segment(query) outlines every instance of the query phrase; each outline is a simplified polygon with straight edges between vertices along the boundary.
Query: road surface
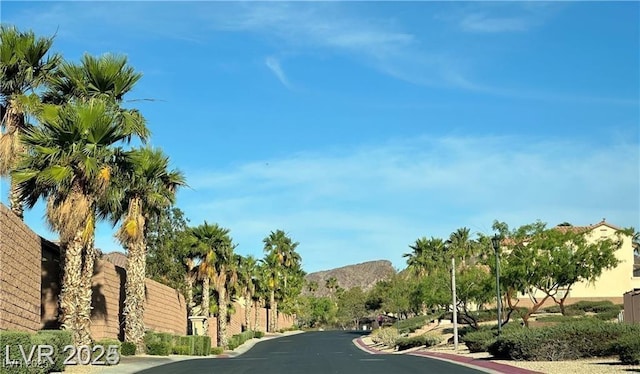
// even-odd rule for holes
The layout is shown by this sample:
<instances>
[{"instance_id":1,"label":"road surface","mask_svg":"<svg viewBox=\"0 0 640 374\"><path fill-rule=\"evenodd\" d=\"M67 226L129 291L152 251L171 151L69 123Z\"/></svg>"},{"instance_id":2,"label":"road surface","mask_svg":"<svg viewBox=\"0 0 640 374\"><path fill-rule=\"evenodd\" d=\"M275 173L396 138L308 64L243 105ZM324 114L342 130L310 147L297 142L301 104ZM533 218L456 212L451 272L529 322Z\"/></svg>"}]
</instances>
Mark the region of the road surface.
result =
<instances>
[{"instance_id":1,"label":"road surface","mask_svg":"<svg viewBox=\"0 0 640 374\"><path fill-rule=\"evenodd\" d=\"M353 345L352 340L360 336L362 332L334 331L312 332L287 336L258 343L251 350L237 357L224 359L220 358L186 360L155 367L138 372L148 374L209 373L239 374L244 373L269 374L286 374L290 373L311 374L355 373L372 374L432 373L463 374L482 373L470 368L438 360L408 355L373 355L365 352Z\"/></svg>"}]
</instances>

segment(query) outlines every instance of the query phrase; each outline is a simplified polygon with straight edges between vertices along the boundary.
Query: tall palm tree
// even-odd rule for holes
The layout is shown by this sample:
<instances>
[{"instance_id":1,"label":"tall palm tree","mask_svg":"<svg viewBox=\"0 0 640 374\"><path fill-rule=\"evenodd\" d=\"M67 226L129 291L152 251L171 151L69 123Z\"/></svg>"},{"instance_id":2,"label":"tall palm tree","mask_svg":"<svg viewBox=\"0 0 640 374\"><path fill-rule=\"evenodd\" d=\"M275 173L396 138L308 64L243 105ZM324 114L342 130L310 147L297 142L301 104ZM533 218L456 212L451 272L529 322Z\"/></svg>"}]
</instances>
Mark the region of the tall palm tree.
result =
<instances>
[{"instance_id":1,"label":"tall palm tree","mask_svg":"<svg viewBox=\"0 0 640 374\"><path fill-rule=\"evenodd\" d=\"M288 270L299 266L301 258L296 249L299 244L298 242L293 242L282 229L271 232L267 237L263 239L264 246L264 250L267 254L265 263L272 267L269 271L269 283L274 285L270 287L270 331L277 330L277 309L276 290L282 291L278 286L276 277L282 277L282 288L286 291L287 285Z\"/></svg>"},{"instance_id":2,"label":"tall palm tree","mask_svg":"<svg viewBox=\"0 0 640 374\"><path fill-rule=\"evenodd\" d=\"M84 101L98 98L111 104L116 109L116 117L119 124L129 132L138 136L142 141L146 141L150 135L145 119L138 110L122 108L126 95L130 93L143 75L136 71L129 63L125 56L107 54L97 57L85 54L79 64L63 61L49 79L47 89L42 96L44 102L58 105L70 101Z\"/></svg>"},{"instance_id":3,"label":"tall palm tree","mask_svg":"<svg viewBox=\"0 0 640 374\"><path fill-rule=\"evenodd\" d=\"M125 340L136 344L139 353L145 352L144 335L144 326L145 276L147 248L147 223L161 213L163 209L174 203L177 188L186 184L183 174L176 170L169 170L169 159L161 150L147 147L130 150L124 154L121 171L114 180L113 187L104 202L104 215L111 217L114 222L122 221L116 236L128 252L127 263L127 274L125 288L125 326L124 331Z\"/></svg>"},{"instance_id":4,"label":"tall palm tree","mask_svg":"<svg viewBox=\"0 0 640 374\"><path fill-rule=\"evenodd\" d=\"M240 292L245 304L245 325L246 329L250 330L250 316L251 312L253 295L254 295L256 287L254 279L257 275L257 261L255 257L251 256L241 257L240 258L237 275L238 275L238 285Z\"/></svg>"},{"instance_id":5,"label":"tall palm tree","mask_svg":"<svg viewBox=\"0 0 640 374\"><path fill-rule=\"evenodd\" d=\"M262 268L262 277L265 287L268 291L269 297L269 310L267 331L272 332L277 330L277 306L276 291L278 290L281 276L282 268L280 264L279 259L276 253L272 252L265 254L264 258L261 260Z\"/></svg>"},{"instance_id":6,"label":"tall palm tree","mask_svg":"<svg viewBox=\"0 0 640 374\"><path fill-rule=\"evenodd\" d=\"M205 220L205 223L192 229L193 234L201 245L207 248L207 253L199 267L199 272L203 279L203 295L202 306L209 317L209 282L213 282L213 286L218 296L218 303L217 334L218 346L224 347L228 346L226 332L227 328L227 306L229 299L229 290L235 283L237 279L237 275L235 267L236 260L234 256L234 247L228 229L223 228L216 224L210 226Z\"/></svg>"},{"instance_id":7,"label":"tall palm tree","mask_svg":"<svg viewBox=\"0 0 640 374\"><path fill-rule=\"evenodd\" d=\"M448 266L446 261L448 248L445 242L439 238L429 238L423 237L416 240L415 243L409 246L413 251L410 253L403 254L403 257L407 257L407 262L408 266L414 273L420 277L422 277L439 268L440 265Z\"/></svg>"},{"instance_id":8,"label":"tall palm tree","mask_svg":"<svg viewBox=\"0 0 640 374\"><path fill-rule=\"evenodd\" d=\"M464 266L468 263L473 260L475 253L475 246L474 242L470 239L470 229L465 227L458 229L451 234L449 239L450 245L450 249L454 252L456 257L462 258L462 266Z\"/></svg>"},{"instance_id":9,"label":"tall palm tree","mask_svg":"<svg viewBox=\"0 0 640 374\"><path fill-rule=\"evenodd\" d=\"M111 107L100 100L90 100L51 108L43 112L40 119L41 125L28 129L23 139L28 150L11 176L17 182L20 199L30 208L43 196L47 201L47 220L51 227L59 233L63 273L60 298L60 316L64 328L73 331L74 344L90 344L91 291L94 257L93 242L98 201L105 195L117 157L122 151L117 145L132 135L120 126Z\"/></svg>"},{"instance_id":10,"label":"tall palm tree","mask_svg":"<svg viewBox=\"0 0 640 374\"><path fill-rule=\"evenodd\" d=\"M0 26L0 116L1 120L0 145L0 175L7 177L17 165L20 157L26 150L21 138L29 126L24 113L39 103L39 99L33 91L39 88L46 82L47 78L56 68L61 58L58 54L50 54L49 51L53 43L53 37L36 37L32 31L20 32L15 27L5 26ZM16 182L12 179L10 183L9 201L12 212L21 219L23 218L23 206L20 200Z\"/></svg>"}]
</instances>

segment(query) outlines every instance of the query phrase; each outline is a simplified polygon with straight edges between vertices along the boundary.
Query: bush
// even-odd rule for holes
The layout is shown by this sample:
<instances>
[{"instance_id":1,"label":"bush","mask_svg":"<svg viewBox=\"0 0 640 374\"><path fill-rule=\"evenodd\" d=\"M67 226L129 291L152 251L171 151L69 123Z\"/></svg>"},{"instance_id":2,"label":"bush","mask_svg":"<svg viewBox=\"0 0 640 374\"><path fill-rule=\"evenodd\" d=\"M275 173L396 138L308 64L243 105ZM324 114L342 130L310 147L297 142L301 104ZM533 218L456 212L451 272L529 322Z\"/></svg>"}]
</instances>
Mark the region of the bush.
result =
<instances>
[{"instance_id":1,"label":"bush","mask_svg":"<svg viewBox=\"0 0 640 374\"><path fill-rule=\"evenodd\" d=\"M464 335L461 339L466 345L470 352L484 352L488 351L490 345L496 341L497 337L497 330L490 330L484 329L473 332L470 332Z\"/></svg>"},{"instance_id":2,"label":"bush","mask_svg":"<svg viewBox=\"0 0 640 374\"><path fill-rule=\"evenodd\" d=\"M263 333L265 332L259 331L254 331L254 337L259 339L263 338L265 334Z\"/></svg>"},{"instance_id":3,"label":"bush","mask_svg":"<svg viewBox=\"0 0 640 374\"><path fill-rule=\"evenodd\" d=\"M120 351L121 355L126 356L136 355L135 354L137 349L135 344L131 342L123 342L120 347Z\"/></svg>"},{"instance_id":4,"label":"bush","mask_svg":"<svg viewBox=\"0 0 640 374\"><path fill-rule=\"evenodd\" d=\"M172 349L172 354L181 355L191 355L191 353L192 351L190 346L186 345L175 345Z\"/></svg>"},{"instance_id":5,"label":"bush","mask_svg":"<svg viewBox=\"0 0 640 374\"><path fill-rule=\"evenodd\" d=\"M640 365L640 334L627 333L622 336L613 344L612 349L618 353L620 361L625 364L632 365Z\"/></svg>"},{"instance_id":6,"label":"bush","mask_svg":"<svg viewBox=\"0 0 640 374\"><path fill-rule=\"evenodd\" d=\"M535 321L540 322L571 322L580 321L588 319L592 319L592 317L577 317L565 315L554 315L550 316L546 316L536 317Z\"/></svg>"},{"instance_id":7,"label":"bush","mask_svg":"<svg viewBox=\"0 0 640 374\"><path fill-rule=\"evenodd\" d=\"M224 351L225 350L221 347L212 347L211 350L211 354L216 355L222 354Z\"/></svg>"},{"instance_id":8,"label":"bush","mask_svg":"<svg viewBox=\"0 0 640 374\"><path fill-rule=\"evenodd\" d=\"M411 333L421 328L425 325L436 319L437 319L438 315L422 315L402 320L397 322L397 328L401 334L406 333Z\"/></svg>"},{"instance_id":9,"label":"bush","mask_svg":"<svg viewBox=\"0 0 640 374\"><path fill-rule=\"evenodd\" d=\"M210 355L212 347L211 346L211 338L208 336L191 336L193 343L193 349L190 354L200 356L206 356Z\"/></svg>"},{"instance_id":10,"label":"bush","mask_svg":"<svg viewBox=\"0 0 640 374\"><path fill-rule=\"evenodd\" d=\"M405 350L410 348L424 346L428 347L433 346L440 343L441 341L440 337L435 336L428 334L424 334L419 336L409 337L403 337L396 340L395 344L398 348L398 350Z\"/></svg>"},{"instance_id":11,"label":"bush","mask_svg":"<svg viewBox=\"0 0 640 374\"><path fill-rule=\"evenodd\" d=\"M497 339L494 343L490 345L488 351L497 358L534 361L546 361L569 360L590 357L600 357L615 354L614 343L619 337L628 334L640 334L640 326L618 324L602 322L595 319L587 319L582 321L570 322L542 328L513 330Z\"/></svg>"},{"instance_id":12,"label":"bush","mask_svg":"<svg viewBox=\"0 0 640 374\"><path fill-rule=\"evenodd\" d=\"M172 348L171 343L158 341L159 342L153 342L147 345L147 354L152 355L166 356L170 354L172 350Z\"/></svg>"},{"instance_id":13,"label":"bush","mask_svg":"<svg viewBox=\"0 0 640 374\"><path fill-rule=\"evenodd\" d=\"M555 305L541 309L544 311L548 313L560 313L561 311L560 306L558 305Z\"/></svg>"},{"instance_id":14,"label":"bush","mask_svg":"<svg viewBox=\"0 0 640 374\"><path fill-rule=\"evenodd\" d=\"M373 342L379 344L383 344L389 347L394 347L396 341L400 335L397 329L393 327L385 327L373 331L370 336Z\"/></svg>"},{"instance_id":15,"label":"bush","mask_svg":"<svg viewBox=\"0 0 640 374\"><path fill-rule=\"evenodd\" d=\"M616 309L610 309L612 310L608 310L601 312L599 312L595 317L601 320L606 321L610 321L614 319L617 319L620 312L620 310Z\"/></svg>"},{"instance_id":16,"label":"bush","mask_svg":"<svg viewBox=\"0 0 640 374\"><path fill-rule=\"evenodd\" d=\"M54 364L46 369L50 371L63 371L65 366L64 364L67 354L63 351L64 347L73 343L72 334L70 331L62 330L42 330L32 337L33 344L51 344L54 348Z\"/></svg>"}]
</instances>

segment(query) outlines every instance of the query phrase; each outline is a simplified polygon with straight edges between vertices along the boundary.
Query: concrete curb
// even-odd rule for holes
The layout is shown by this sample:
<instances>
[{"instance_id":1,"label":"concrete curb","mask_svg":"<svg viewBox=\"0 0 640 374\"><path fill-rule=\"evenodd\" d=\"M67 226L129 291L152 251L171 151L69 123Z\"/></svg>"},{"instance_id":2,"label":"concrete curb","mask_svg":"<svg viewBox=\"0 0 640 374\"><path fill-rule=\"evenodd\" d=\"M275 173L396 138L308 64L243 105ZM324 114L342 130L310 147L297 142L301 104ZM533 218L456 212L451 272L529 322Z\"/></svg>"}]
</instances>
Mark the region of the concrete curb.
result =
<instances>
[{"instance_id":1,"label":"concrete curb","mask_svg":"<svg viewBox=\"0 0 640 374\"><path fill-rule=\"evenodd\" d=\"M426 350L414 350L405 352L394 352L394 354L404 354L435 359L467 367L487 373L496 374L542 374L539 372L533 371L487 360L480 360L469 357L447 353L424 351ZM392 354L378 350L367 345L361 337L353 340L354 345L358 348L370 354Z\"/></svg>"}]
</instances>

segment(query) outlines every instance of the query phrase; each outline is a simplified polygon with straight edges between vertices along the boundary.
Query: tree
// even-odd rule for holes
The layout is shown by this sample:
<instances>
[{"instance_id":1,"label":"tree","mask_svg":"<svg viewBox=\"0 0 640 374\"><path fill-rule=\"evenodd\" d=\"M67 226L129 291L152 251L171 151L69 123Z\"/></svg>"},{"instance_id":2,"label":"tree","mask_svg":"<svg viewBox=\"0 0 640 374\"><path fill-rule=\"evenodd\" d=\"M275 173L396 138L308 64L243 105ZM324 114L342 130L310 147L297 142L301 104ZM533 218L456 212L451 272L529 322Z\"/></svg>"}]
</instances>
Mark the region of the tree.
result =
<instances>
[{"instance_id":1,"label":"tree","mask_svg":"<svg viewBox=\"0 0 640 374\"><path fill-rule=\"evenodd\" d=\"M25 112L41 101L34 91L46 83L48 76L56 69L61 57L57 54L50 54L49 51L53 43L53 37L37 37L32 31L24 32L18 31L15 27L5 26L0 26L0 115L1 119L0 146L0 175L7 176L15 169L21 157L27 150L21 138L30 127L25 117ZM9 196L10 208L17 217L23 219L23 207L19 195L16 182L11 178Z\"/></svg>"},{"instance_id":2,"label":"tree","mask_svg":"<svg viewBox=\"0 0 640 374\"><path fill-rule=\"evenodd\" d=\"M283 230L276 230L271 232L267 237L263 239L266 263L273 268L269 270L269 281L271 294L270 297L270 325L269 331L273 331L277 330L278 313L276 295L276 290L286 290L288 286L287 282L292 270L300 267L301 256L295 251L299 243L293 242L286 234ZM282 277L282 285L278 285L278 277Z\"/></svg>"},{"instance_id":3,"label":"tree","mask_svg":"<svg viewBox=\"0 0 640 374\"><path fill-rule=\"evenodd\" d=\"M337 316L339 321L344 325L348 323L353 323L354 330L358 329L360 320L367 316L366 303L366 295L360 287L354 287L342 293L342 294L338 300L338 311Z\"/></svg>"},{"instance_id":4,"label":"tree","mask_svg":"<svg viewBox=\"0 0 640 374\"><path fill-rule=\"evenodd\" d=\"M147 249L147 222L161 214L162 210L174 204L177 188L185 185L185 179L181 172L169 169L169 159L161 150L145 147L125 153L120 173L115 177L104 204L104 214L110 216L114 222L123 222L115 235L127 250L127 275L125 287L125 341L135 343L139 352L145 352L144 333L145 277Z\"/></svg>"},{"instance_id":5,"label":"tree","mask_svg":"<svg viewBox=\"0 0 640 374\"><path fill-rule=\"evenodd\" d=\"M451 258L450 254L448 253L449 249L443 240L438 238L429 238L423 237L416 240L415 243L409 246L413 251L402 255L407 258L408 267L416 276L421 277L437 269L449 267L447 260Z\"/></svg>"},{"instance_id":6,"label":"tree","mask_svg":"<svg viewBox=\"0 0 640 374\"><path fill-rule=\"evenodd\" d=\"M165 207L158 215L150 217L146 225L147 231L147 264L146 269L147 277L181 291L186 295L187 291L185 276L186 271L183 262L190 248L188 233L188 221L184 216L184 212L176 207Z\"/></svg>"},{"instance_id":7,"label":"tree","mask_svg":"<svg viewBox=\"0 0 640 374\"><path fill-rule=\"evenodd\" d=\"M325 281L325 287L329 290L330 298L331 299L333 300L337 291L339 287L338 283L336 278L332 276Z\"/></svg>"},{"instance_id":8,"label":"tree","mask_svg":"<svg viewBox=\"0 0 640 374\"><path fill-rule=\"evenodd\" d=\"M248 256L246 257L240 257L240 260L238 268L238 282L237 282L242 297L245 303L245 327L248 331L250 328L250 315L252 304L252 300L256 289L256 285L254 279L257 275L257 269L258 263L254 256Z\"/></svg>"},{"instance_id":9,"label":"tree","mask_svg":"<svg viewBox=\"0 0 640 374\"><path fill-rule=\"evenodd\" d=\"M111 179L111 172L114 168L116 156L123 151L115 146L132 135L119 125L115 118L112 108L100 100L90 100L86 102L71 103L60 107L49 107L40 117L41 126L29 128L22 140L29 150L11 176L17 181L20 200L31 208L41 196L47 199L47 221L60 235L62 278L60 301L60 315L63 327L72 331L75 345L90 344L91 286L95 253L93 248L97 203L103 197Z\"/></svg>"},{"instance_id":10,"label":"tree","mask_svg":"<svg viewBox=\"0 0 640 374\"><path fill-rule=\"evenodd\" d=\"M566 227L547 229L545 223L539 221L532 224L524 225L508 233L508 238L503 241L506 253L501 262L501 284L506 292L506 299L511 313L516 308L518 292L529 294L533 306L522 317L527 327L529 318L550 298L559 303L562 311L564 308L564 302L574 284L581 281L595 281L605 270L616 266L618 262L614 252L622 245L620 240L601 239L592 244L588 242L585 230ZM501 223L503 230L508 229L507 224Z\"/></svg>"},{"instance_id":11,"label":"tree","mask_svg":"<svg viewBox=\"0 0 640 374\"><path fill-rule=\"evenodd\" d=\"M308 281L307 284L307 290L311 293L315 293L318 289L319 285L317 281Z\"/></svg>"},{"instance_id":12,"label":"tree","mask_svg":"<svg viewBox=\"0 0 640 374\"><path fill-rule=\"evenodd\" d=\"M205 223L193 229L193 234L197 239L198 243L207 249L206 255L198 268L203 280L203 289L202 308L208 318L209 314L209 283L211 280L217 295L218 307L217 330L218 346L224 347L228 346L226 333L227 321L227 305L229 301L229 289L234 286L237 279L236 259L233 251L235 247L229 235L229 230L216 224L210 226L205 220Z\"/></svg>"}]
</instances>

